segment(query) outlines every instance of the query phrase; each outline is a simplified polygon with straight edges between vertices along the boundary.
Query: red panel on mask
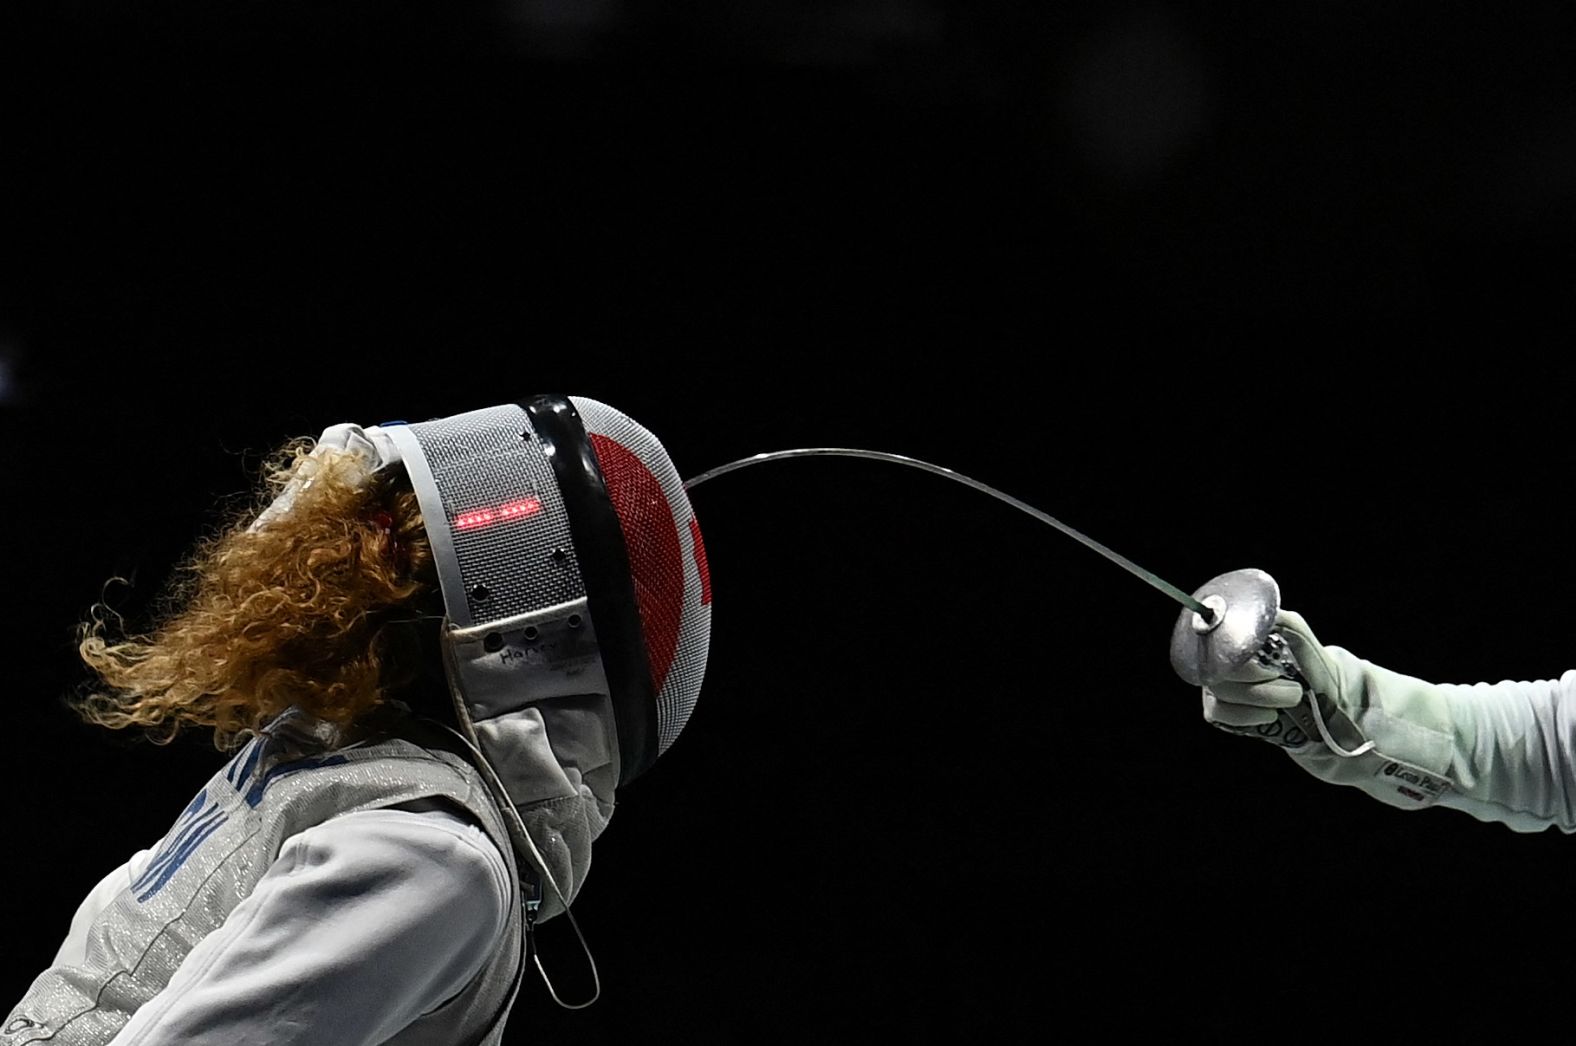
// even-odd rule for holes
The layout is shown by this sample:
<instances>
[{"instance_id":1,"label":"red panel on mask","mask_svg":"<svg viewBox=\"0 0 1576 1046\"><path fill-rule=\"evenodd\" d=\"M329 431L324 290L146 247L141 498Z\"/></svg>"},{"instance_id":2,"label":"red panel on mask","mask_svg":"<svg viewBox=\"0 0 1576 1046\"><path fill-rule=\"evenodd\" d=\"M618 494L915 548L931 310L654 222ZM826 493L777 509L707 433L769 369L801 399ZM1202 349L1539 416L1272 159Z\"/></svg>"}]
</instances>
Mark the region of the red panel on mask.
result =
<instances>
[{"instance_id":1,"label":"red panel on mask","mask_svg":"<svg viewBox=\"0 0 1576 1046\"><path fill-rule=\"evenodd\" d=\"M675 519L658 480L632 452L607 436L591 433L590 438L625 539L646 646L654 693L660 693L671 667L678 640L683 607L684 577L681 547Z\"/></svg>"}]
</instances>

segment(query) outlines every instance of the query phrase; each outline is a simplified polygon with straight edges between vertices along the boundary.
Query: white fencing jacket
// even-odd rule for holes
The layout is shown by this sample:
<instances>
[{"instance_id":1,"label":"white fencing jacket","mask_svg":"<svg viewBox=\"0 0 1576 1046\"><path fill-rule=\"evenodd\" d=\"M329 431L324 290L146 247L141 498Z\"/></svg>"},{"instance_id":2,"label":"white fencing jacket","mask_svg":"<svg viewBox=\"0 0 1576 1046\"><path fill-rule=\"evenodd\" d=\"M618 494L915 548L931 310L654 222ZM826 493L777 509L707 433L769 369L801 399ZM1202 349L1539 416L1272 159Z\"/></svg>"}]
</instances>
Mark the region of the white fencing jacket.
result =
<instances>
[{"instance_id":1,"label":"white fencing jacket","mask_svg":"<svg viewBox=\"0 0 1576 1046\"><path fill-rule=\"evenodd\" d=\"M0 1027L0 1044L147 1046L358 1046L497 1042L522 968L518 878L506 831L477 773L458 757L395 737L332 751L312 747L311 734L276 724L271 736L252 740L207 784L160 842L106 876L82 903L53 962Z\"/></svg>"}]
</instances>

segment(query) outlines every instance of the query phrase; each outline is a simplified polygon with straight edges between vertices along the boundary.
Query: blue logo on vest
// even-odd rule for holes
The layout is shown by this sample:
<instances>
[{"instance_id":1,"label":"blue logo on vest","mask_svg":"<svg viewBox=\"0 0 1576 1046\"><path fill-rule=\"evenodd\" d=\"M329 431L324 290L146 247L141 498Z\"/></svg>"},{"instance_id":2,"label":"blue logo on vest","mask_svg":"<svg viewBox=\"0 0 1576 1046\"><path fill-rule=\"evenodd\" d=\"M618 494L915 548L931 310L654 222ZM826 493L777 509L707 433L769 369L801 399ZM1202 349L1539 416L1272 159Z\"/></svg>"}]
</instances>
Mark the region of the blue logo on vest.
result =
<instances>
[{"instance_id":1,"label":"blue logo on vest","mask_svg":"<svg viewBox=\"0 0 1576 1046\"><path fill-rule=\"evenodd\" d=\"M208 789L204 787L181 814L145 870L131 886L138 903L145 903L160 892L206 840L226 822L228 817L216 799L210 801ZM258 774L257 770L267 745L267 738L256 738L234 757L225 769L225 777L250 808L257 809L272 784L302 771L349 762L343 755L320 755L277 764Z\"/></svg>"},{"instance_id":2,"label":"blue logo on vest","mask_svg":"<svg viewBox=\"0 0 1576 1046\"><path fill-rule=\"evenodd\" d=\"M216 802L209 803L205 787L184 811L142 874L131 886L138 903L145 903L159 892L205 840L225 822L226 817Z\"/></svg>"}]
</instances>

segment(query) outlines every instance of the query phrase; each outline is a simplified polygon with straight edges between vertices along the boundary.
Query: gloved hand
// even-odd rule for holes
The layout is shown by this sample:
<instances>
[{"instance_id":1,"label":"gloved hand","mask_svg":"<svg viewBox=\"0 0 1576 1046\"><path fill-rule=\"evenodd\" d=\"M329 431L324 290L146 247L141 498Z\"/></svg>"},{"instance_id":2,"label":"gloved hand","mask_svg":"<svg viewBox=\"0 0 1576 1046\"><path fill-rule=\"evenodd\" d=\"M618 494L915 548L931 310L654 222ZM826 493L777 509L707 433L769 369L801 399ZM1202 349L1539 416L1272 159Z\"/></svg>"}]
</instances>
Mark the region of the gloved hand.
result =
<instances>
[{"instance_id":1,"label":"gloved hand","mask_svg":"<svg viewBox=\"0 0 1576 1046\"><path fill-rule=\"evenodd\" d=\"M1277 672L1252 660L1230 678L1202 688L1205 721L1230 732L1258 737L1279 745L1302 767L1323 780L1357 787L1391 805L1409 809L1430 805L1450 791L1452 756L1461 741L1445 688L1378 667L1338 647L1323 647L1300 614L1281 610L1275 626L1295 658L1309 689Z\"/></svg>"}]
</instances>

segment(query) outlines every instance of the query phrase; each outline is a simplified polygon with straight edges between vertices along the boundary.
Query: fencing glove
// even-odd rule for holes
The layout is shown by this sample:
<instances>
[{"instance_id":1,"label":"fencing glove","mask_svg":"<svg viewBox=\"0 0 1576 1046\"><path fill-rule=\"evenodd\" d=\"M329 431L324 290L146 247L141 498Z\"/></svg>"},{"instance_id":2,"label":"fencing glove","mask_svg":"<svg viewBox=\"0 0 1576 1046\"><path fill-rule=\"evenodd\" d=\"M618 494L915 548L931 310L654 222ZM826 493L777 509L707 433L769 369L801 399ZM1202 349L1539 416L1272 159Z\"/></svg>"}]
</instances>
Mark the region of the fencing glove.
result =
<instances>
[{"instance_id":1,"label":"fencing glove","mask_svg":"<svg viewBox=\"0 0 1576 1046\"><path fill-rule=\"evenodd\" d=\"M1484 821L1497 821L1519 831L1538 831L1553 826L1576 833L1576 671L1566 671L1559 680L1465 685L1429 683L1367 662L1339 647L1321 645L1301 615L1282 610L1276 627L1291 649L1317 703L1317 714L1299 685L1252 661L1227 679L1202 689L1204 719L1221 729L1278 743L1298 765L1322 780L1355 787L1391 806L1411 810L1436 805L1463 810Z\"/></svg>"}]
</instances>

